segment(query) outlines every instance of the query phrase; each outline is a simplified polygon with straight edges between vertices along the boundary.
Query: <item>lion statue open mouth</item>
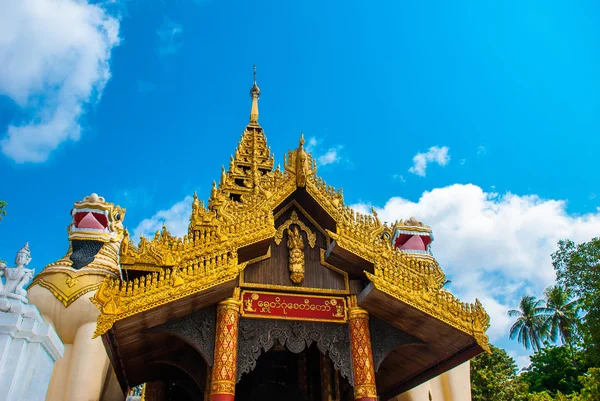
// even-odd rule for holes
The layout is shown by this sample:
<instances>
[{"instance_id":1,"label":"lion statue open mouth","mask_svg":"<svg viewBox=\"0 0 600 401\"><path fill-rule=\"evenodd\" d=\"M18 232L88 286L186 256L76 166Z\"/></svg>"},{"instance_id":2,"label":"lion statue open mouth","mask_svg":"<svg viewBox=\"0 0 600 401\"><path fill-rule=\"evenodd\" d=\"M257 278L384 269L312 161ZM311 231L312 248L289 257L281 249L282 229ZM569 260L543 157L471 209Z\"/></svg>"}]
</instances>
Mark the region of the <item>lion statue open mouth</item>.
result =
<instances>
[{"instance_id":1,"label":"lion statue open mouth","mask_svg":"<svg viewBox=\"0 0 600 401\"><path fill-rule=\"evenodd\" d=\"M76 202L71 212L72 222L69 227L69 240L87 240L103 242L116 242L123 239L124 230L122 221L126 210L111 203L106 202L104 198L94 193L92 195L85 197L82 201Z\"/></svg>"},{"instance_id":2,"label":"lion statue open mouth","mask_svg":"<svg viewBox=\"0 0 600 401\"><path fill-rule=\"evenodd\" d=\"M113 249L116 257L124 235L123 219L125 214L125 209L108 202L103 198L94 193L81 201L75 203L71 213L72 221L68 229L72 252L69 258L72 263L71 267L77 270L90 265L103 253L107 256L113 256ZM119 272L117 256L115 263L116 270L111 268L111 272ZM93 268L102 266L89 266ZM104 248L105 252L101 252Z\"/></svg>"}]
</instances>

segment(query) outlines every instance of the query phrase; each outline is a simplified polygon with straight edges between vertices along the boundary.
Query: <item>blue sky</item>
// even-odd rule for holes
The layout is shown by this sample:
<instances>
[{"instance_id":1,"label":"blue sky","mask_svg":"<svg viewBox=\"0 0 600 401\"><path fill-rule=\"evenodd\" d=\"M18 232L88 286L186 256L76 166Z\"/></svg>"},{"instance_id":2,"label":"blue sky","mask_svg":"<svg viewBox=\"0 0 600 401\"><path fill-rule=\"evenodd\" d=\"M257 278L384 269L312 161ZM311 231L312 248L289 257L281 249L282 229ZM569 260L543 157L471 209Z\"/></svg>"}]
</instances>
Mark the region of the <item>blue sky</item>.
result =
<instances>
[{"instance_id":1,"label":"blue sky","mask_svg":"<svg viewBox=\"0 0 600 401\"><path fill-rule=\"evenodd\" d=\"M192 191L207 199L212 181L219 178L221 165L226 165L248 120L253 63L257 65L260 100L260 122L279 163L303 131L319 161L319 175L344 191L346 202L360 209L374 205L388 221L415 215L431 226L437 236L432 248L452 282L452 289L468 302L479 296L492 316L491 338L523 363L525 351L505 337L510 322L505 314L527 291L538 295L554 279L549 257L558 239L588 240L600 230L596 156L600 142L600 7L597 2L496 2L462 1L423 4L403 2L305 2L180 0L165 2L140 0L97 2L66 0L2 1L0 56L0 198L9 201L7 217L0 223L0 257L10 260L25 241L29 241L36 270L62 256L67 249L66 228L72 203L94 192L128 209L125 221L131 232L149 234L164 222L181 233L186 227Z\"/></svg>"}]
</instances>

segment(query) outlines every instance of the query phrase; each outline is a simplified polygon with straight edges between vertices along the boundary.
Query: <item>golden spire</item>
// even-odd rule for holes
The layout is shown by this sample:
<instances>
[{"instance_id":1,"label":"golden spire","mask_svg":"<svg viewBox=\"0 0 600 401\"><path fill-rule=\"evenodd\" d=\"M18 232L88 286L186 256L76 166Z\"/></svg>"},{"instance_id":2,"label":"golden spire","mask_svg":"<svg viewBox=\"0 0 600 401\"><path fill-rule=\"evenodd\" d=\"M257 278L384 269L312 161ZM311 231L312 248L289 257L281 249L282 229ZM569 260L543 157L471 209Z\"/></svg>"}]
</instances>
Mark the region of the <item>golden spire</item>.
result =
<instances>
[{"instance_id":1,"label":"golden spire","mask_svg":"<svg viewBox=\"0 0 600 401\"><path fill-rule=\"evenodd\" d=\"M254 83L251 89L250 94L252 99L252 103L250 117L250 125L258 125L258 115L259 117L258 108L258 99L260 96L260 90L257 85L256 78L256 64L253 68L254 70Z\"/></svg>"},{"instance_id":2,"label":"golden spire","mask_svg":"<svg viewBox=\"0 0 600 401\"><path fill-rule=\"evenodd\" d=\"M234 154L231 156L228 171L223 167L219 187L224 194L232 199L240 201L243 194L252 191L258 191L257 187L263 176L273 170L274 162L274 157L269 148L262 128L258 123L258 99L260 96L260 90L256 82L256 66L254 66L254 83L250 91L252 102L250 117L250 122L245 128ZM217 191L215 187L212 191Z\"/></svg>"}]
</instances>

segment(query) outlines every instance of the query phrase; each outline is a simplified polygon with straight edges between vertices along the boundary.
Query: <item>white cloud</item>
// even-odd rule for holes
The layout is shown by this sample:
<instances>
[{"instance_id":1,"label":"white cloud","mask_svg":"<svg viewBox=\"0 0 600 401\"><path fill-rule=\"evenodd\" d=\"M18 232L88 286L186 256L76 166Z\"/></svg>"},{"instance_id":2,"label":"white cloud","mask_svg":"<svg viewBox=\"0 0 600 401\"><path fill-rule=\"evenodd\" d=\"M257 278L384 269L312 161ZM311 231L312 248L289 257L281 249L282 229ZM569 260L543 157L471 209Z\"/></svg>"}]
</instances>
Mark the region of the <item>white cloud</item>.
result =
<instances>
[{"instance_id":1,"label":"white cloud","mask_svg":"<svg viewBox=\"0 0 600 401\"><path fill-rule=\"evenodd\" d=\"M27 121L13 122L8 128L6 135L0 142L1 151L16 162L43 162L63 141L79 139L81 130L78 120L83 113L85 104L99 99L110 76L109 61L112 48L119 43L119 21L108 14L101 5L79 0L2 0L0 4L0 69L0 92L13 100L27 115Z\"/></svg>"},{"instance_id":2,"label":"white cloud","mask_svg":"<svg viewBox=\"0 0 600 401\"><path fill-rule=\"evenodd\" d=\"M342 160L346 161L339 152L344 148L341 144L334 147L330 147L324 154L320 154L319 148L323 141L314 137L310 137L306 143L305 148L307 152L312 154L316 159L319 166L324 166L341 162Z\"/></svg>"},{"instance_id":3,"label":"white cloud","mask_svg":"<svg viewBox=\"0 0 600 401\"><path fill-rule=\"evenodd\" d=\"M426 174L427 165L430 163L436 163L441 166L447 165L450 159L449 152L449 148L445 146L441 147L433 146L425 153L417 153L413 158L413 165L408 171L412 173L424 177Z\"/></svg>"},{"instance_id":4,"label":"white cloud","mask_svg":"<svg viewBox=\"0 0 600 401\"><path fill-rule=\"evenodd\" d=\"M460 161L460 165L464 165L466 163L466 159L464 158L463 157Z\"/></svg>"},{"instance_id":5,"label":"white cloud","mask_svg":"<svg viewBox=\"0 0 600 401\"><path fill-rule=\"evenodd\" d=\"M477 149L477 153L478 155L482 154L485 154L487 152L487 148L485 146L481 145L480 146L479 145Z\"/></svg>"},{"instance_id":6,"label":"white cloud","mask_svg":"<svg viewBox=\"0 0 600 401\"><path fill-rule=\"evenodd\" d=\"M133 238L136 243L141 234L152 239L156 231L162 230L163 224L166 225L171 234L182 237L187 233L193 198L188 196L181 201L176 203L168 209L157 211L151 218L143 219L133 231Z\"/></svg>"},{"instance_id":7,"label":"white cloud","mask_svg":"<svg viewBox=\"0 0 600 401\"><path fill-rule=\"evenodd\" d=\"M317 160L319 165L323 166L339 162L341 159L338 152L341 148L341 146L340 146L336 148L331 148L324 154L318 157Z\"/></svg>"},{"instance_id":8,"label":"white cloud","mask_svg":"<svg viewBox=\"0 0 600 401\"><path fill-rule=\"evenodd\" d=\"M506 312L516 307L521 296L527 294L541 296L543 289L554 281L555 277L550 255L556 248L558 240L568 238L578 242L590 240L600 230L600 212L579 216L567 214L565 201L539 199L536 195L520 196L509 193L503 196L493 193L486 193L476 185L454 185L425 192L416 203L396 196L388 200L384 207L376 209L382 221L388 221L415 216L432 227L435 239L432 249L437 259L452 282L450 287L462 300L471 302L478 297L491 316L491 327L488 333L492 341L505 337L512 322ZM371 205L361 204L353 206L363 212L367 212Z\"/></svg>"},{"instance_id":9,"label":"white cloud","mask_svg":"<svg viewBox=\"0 0 600 401\"><path fill-rule=\"evenodd\" d=\"M398 174L394 174L393 177L395 179L397 179L404 183L406 182L406 180L403 175Z\"/></svg>"},{"instance_id":10,"label":"white cloud","mask_svg":"<svg viewBox=\"0 0 600 401\"><path fill-rule=\"evenodd\" d=\"M183 45L183 26L180 24L170 20L171 19L166 18L163 24L157 30L157 34L159 42L158 53L162 56L171 55L177 53Z\"/></svg>"},{"instance_id":11,"label":"white cloud","mask_svg":"<svg viewBox=\"0 0 600 401\"><path fill-rule=\"evenodd\" d=\"M529 355L523 355L518 351L511 350L507 350L507 353L514 359L519 370L527 367L531 364L530 357Z\"/></svg>"},{"instance_id":12,"label":"white cloud","mask_svg":"<svg viewBox=\"0 0 600 401\"><path fill-rule=\"evenodd\" d=\"M307 142L307 144L305 148L307 153L312 153L317 145L318 144L318 140L314 137L310 137Z\"/></svg>"}]
</instances>

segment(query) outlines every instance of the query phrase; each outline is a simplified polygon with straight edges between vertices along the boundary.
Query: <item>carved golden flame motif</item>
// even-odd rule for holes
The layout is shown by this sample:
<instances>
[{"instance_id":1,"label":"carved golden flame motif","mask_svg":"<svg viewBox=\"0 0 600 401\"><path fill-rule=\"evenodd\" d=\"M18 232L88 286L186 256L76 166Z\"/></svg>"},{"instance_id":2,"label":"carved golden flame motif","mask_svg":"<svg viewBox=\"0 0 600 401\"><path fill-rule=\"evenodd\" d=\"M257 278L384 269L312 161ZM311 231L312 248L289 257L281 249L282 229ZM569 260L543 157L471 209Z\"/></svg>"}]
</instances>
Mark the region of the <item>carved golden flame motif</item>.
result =
<instances>
[{"instance_id":1,"label":"carved golden flame motif","mask_svg":"<svg viewBox=\"0 0 600 401\"><path fill-rule=\"evenodd\" d=\"M287 229L292 225L297 225L300 229L306 233L309 244L311 248L314 248L316 241L316 234L307 226L299 218L295 210L291 214L289 219L284 222L277 230L274 237L274 240L277 245L279 245L283 239L283 232Z\"/></svg>"},{"instance_id":2,"label":"carved golden flame motif","mask_svg":"<svg viewBox=\"0 0 600 401\"><path fill-rule=\"evenodd\" d=\"M292 229L287 229L288 237L287 246L289 250L289 264L290 278L295 284L299 284L303 281L305 272L304 245L302 236L297 226Z\"/></svg>"}]
</instances>

